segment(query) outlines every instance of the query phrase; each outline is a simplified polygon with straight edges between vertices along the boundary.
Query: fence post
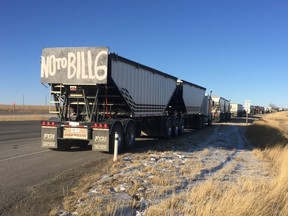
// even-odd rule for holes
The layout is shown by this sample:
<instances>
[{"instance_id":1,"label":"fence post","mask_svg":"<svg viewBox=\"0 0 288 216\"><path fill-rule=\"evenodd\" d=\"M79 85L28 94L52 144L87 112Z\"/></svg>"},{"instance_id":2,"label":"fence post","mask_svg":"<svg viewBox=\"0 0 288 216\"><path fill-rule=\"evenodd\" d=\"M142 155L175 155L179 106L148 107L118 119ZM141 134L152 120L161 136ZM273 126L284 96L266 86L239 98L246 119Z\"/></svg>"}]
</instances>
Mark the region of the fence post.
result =
<instances>
[{"instance_id":1,"label":"fence post","mask_svg":"<svg viewBox=\"0 0 288 216\"><path fill-rule=\"evenodd\" d=\"M113 159L114 162L117 161L118 151L118 143L119 139L118 141L119 137L119 135L116 131L115 135L114 146L114 161Z\"/></svg>"}]
</instances>

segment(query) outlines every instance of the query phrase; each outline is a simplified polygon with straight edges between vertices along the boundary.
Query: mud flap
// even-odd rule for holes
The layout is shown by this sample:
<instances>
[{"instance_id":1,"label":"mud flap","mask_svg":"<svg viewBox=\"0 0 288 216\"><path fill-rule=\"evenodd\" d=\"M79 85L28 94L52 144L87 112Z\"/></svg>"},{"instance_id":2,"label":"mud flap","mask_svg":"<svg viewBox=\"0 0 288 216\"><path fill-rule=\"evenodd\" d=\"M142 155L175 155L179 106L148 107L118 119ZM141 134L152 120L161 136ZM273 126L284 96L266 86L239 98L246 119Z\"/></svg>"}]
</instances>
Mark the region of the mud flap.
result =
<instances>
[{"instance_id":1,"label":"mud flap","mask_svg":"<svg viewBox=\"0 0 288 216\"><path fill-rule=\"evenodd\" d=\"M92 134L92 141L91 139L92 145L92 150L98 151L109 152L109 129L93 129Z\"/></svg>"},{"instance_id":2,"label":"mud flap","mask_svg":"<svg viewBox=\"0 0 288 216\"><path fill-rule=\"evenodd\" d=\"M42 127L41 132L41 147L44 148L53 148L57 149L58 148L58 144L57 140L58 138L57 134L58 128L56 127Z\"/></svg>"}]
</instances>

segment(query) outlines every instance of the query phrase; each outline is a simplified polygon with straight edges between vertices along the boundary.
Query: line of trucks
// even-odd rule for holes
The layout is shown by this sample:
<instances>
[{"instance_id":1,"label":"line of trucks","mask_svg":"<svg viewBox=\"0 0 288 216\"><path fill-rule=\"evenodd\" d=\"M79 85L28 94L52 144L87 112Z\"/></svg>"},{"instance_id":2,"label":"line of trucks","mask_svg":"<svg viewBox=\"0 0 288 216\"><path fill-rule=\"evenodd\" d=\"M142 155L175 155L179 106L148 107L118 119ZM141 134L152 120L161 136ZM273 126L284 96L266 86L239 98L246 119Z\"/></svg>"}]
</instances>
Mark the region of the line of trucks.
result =
<instances>
[{"instance_id":1,"label":"line of trucks","mask_svg":"<svg viewBox=\"0 0 288 216\"><path fill-rule=\"evenodd\" d=\"M45 148L67 150L75 145L80 146L92 145L92 150L114 153L114 145L115 137L118 137L118 152L124 148L131 149L135 144L135 138L145 134L149 136L159 136L167 138L183 135L185 128L195 128L202 129L206 125L212 125L212 120L227 121L230 117L230 102L222 97L215 97L205 93L206 89L201 86L182 80L168 74L120 56L114 53L110 53L107 47L60 47L56 48L43 48L41 59L41 83L50 85L50 93L49 112L58 116L41 122L41 146Z\"/></svg>"}]
</instances>

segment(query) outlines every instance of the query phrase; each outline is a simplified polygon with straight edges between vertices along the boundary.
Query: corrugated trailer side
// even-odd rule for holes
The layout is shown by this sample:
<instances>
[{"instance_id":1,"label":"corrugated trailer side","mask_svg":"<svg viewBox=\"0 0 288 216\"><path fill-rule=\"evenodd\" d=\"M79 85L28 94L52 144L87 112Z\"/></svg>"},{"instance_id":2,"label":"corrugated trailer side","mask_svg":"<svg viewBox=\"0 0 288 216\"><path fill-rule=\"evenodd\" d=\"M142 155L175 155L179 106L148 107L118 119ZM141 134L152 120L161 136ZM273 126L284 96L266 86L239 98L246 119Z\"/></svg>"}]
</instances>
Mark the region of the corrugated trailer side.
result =
<instances>
[{"instance_id":1,"label":"corrugated trailer side","mask_svg":"<svg viewBox=\"0 0 288 216\"><path fill-rule=\"evenodd\" d=\"M122 94L133 113L133 117L158 116L162 116L176 88L177 78L164 73L154 69L129 60L122 57L111 54L109 58L111 66L110 68L111 72L111 77Z\"/></svg>"},{"instance_id":2,"label":"corrugated trailer side","mask_svg":"<svg viewBox=\"0 0 288 216\"><path fill-rule=\"evenodd\" d=\"M205 94L206 88L190 83L186 81L183 81L183 98L186 108L186 114L197 114L201 113L201 107Z\"/></svg>"},{"instance_id":3,"label":"corrugated trailer side","mask_svg":"<svg viewBox=\"0 0 288 216\"><path fill-rule=\"evenodd\" d=\"M241 117L243 114L243 105L241 104L236 103L232 103L230 104L231 108L230 110L231 114L232 115L236 117Z\"/></svg>"},{"instance_id":4,"label":"corrugated trailer side","mask_svg":"<svg viewBox=\"0 0 288 216\"><path fill-rule=\"evenodd\" d=\"M182 96L186 111L185 114L185 123L186 127L195 128L196 128L200 129L204 127L205 121L205 114L201 112L202 109L202 105L205 95L206 88L197 85L186 81L182 81L183 96L182 94Z\"/></svg>"}]
</instances>

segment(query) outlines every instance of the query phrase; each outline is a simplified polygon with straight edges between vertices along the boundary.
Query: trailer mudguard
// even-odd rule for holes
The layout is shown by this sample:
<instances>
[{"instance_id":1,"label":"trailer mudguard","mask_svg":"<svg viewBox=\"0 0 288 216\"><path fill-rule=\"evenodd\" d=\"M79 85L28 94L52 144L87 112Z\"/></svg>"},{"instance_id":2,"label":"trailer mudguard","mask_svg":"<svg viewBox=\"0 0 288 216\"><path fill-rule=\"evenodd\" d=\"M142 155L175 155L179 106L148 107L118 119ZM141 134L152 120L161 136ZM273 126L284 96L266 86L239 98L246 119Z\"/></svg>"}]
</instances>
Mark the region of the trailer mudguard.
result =
<instances>
[{"instance_id":1,"label":"trailer mudguard","mask_svg":"<svg viewBox=\"0 0 288 216\"><path fill-rule=\"evenodd\" d=\"M56 127L42 127L41 132L41 147L44 148L53 148L57 149L58 147L58 141L57 143L58 137L58 130L60 130Z\"/></svg>"},{"instance_id":2,"label":"trailer mudguard","mask_svg":"<svg viewBox=\"0 0 288 216\"><path fill-rule=\"evenodd\" d=\"M91 139L92 146L92 150L99 151L109 152L109 129L102 129L96 128L92 130L92 141Z\"/></svg>"}]
</instances>

